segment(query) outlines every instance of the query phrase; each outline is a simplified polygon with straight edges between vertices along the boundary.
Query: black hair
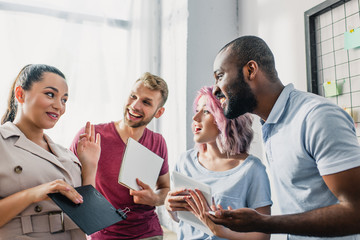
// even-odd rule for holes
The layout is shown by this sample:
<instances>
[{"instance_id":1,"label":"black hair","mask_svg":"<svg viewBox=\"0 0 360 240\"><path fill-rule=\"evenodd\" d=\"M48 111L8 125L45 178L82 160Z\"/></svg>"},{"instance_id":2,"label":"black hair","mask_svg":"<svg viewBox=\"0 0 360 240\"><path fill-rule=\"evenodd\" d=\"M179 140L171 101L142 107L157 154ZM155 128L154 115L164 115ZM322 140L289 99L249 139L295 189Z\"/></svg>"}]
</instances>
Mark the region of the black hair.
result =
<instances>
[{"instance_id":1,"label":"black hair","mask_svg":"<svg viewBox=\"0 0 360 240\"><path fill-rule=\"evenodd\" d=\"M17 86L21 86L25 91L30 90L34 82L38 82L42 80L43 74L47 72L54 73L60 76L65 79L65 75L59 70L55 67L43 64L29 64L22 68L12 85L10 91L8 99L8 106L6 111L1 120L1 125L8 121L13 122L16 116L17 110L17 103L15 97L15 90Z\"/></svg>"},{"instance_id":2,"label":"black hair","mask_svg":"<svg viewBox=\"0 0 360 240\"><path fill-rule=\"evenodd\" d=\"M258 37L254 36L242 36L230 42L223 47L219 52L229 49L231 55L237 58L237 66L241 72L243 67L251 60L255 61L258 65L260 69L262 69L270 80L278 80L277 72L275 66L275 62L274 57L272 52L268 46L265 41Z\"/></svg>"}]
</instances>

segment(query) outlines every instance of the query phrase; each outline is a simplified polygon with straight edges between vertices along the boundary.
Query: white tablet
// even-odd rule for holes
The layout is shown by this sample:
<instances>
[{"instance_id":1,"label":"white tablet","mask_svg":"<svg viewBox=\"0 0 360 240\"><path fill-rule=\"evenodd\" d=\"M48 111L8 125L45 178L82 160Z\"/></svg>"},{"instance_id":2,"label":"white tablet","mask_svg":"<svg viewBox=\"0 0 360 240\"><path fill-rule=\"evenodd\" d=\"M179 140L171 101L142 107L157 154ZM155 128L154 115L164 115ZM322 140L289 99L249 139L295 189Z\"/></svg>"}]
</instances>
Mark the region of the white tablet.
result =
<instances>
[{"instance_id":1,"label":"white tablet","mask_svg":"<svg viewBox=\"0 0 360 240\"><path fill-rule=\"evenodd\" d=\"M193 190L197 189L201 191L203 194L209 206L211 206L212 202L212 200L211 187L208 185L204 183L198 181L193 178L190 177L175 171L173 171L172 174L172 179L175 189L185 188ZM190 212L186 211L178 211L177 214L178 218L198 229L202 231L211 236L213 236L214 235L208 227L204 224L195 216Z\"/></svg>"}]
</instances>

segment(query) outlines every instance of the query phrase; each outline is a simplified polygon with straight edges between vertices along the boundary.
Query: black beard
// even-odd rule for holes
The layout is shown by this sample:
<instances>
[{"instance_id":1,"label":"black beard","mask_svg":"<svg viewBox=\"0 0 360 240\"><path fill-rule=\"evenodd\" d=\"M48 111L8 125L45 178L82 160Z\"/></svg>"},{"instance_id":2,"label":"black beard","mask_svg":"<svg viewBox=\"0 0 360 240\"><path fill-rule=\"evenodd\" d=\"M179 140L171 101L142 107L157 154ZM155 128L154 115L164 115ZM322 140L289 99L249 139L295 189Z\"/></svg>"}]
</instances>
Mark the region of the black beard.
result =
<instances>
[{"instance_id":1,"label":"black beard","mask_svg":"<svg viewBox=\"0 0 360 240\"><path fill-rule=\"evenodd\" d=\"M239 82L237 85L227 89L228 103L227 107L224 109L224 113L225 117L229 119L233 119L242 115L246 113L252 113L256 107L257 105L257 100L250 87L245 81L245 80L244 76L242 72L239 72L238 76Z\"/></svg>"}]
</instances>

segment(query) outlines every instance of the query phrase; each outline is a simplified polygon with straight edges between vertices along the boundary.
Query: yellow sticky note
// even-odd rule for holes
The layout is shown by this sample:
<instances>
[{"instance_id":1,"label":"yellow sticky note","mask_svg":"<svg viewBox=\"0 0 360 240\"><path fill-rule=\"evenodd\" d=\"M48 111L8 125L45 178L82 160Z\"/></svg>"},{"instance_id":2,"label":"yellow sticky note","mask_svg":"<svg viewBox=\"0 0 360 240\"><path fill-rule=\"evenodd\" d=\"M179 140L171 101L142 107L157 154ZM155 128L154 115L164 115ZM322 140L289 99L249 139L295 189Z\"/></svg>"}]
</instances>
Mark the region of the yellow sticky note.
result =
<instances>
[{"instance_id":1,"label":"yellow sticky note","mask_svg":"<svg viewBox=\"0 0 360 240\"><path fill-rule=\"evenodd\" d=\"M336 81L327 81L329 82L324 82L323 86L324 86L325 97L329 97L336 96L340 94L338 89L337 86Z\"/></svg>"},{"instance_id":2,"label":"yellow sticky note","mask_svg":"<svg viewBox=\"0 0 360 240\"><path fill-rule=\"evenodd\" d=\"M356 28L358 29L352 29L348 32L345 32L344 35L344 48L347 49L355 48L360 46L360 28Z\"/></svg>"}]
</instances>

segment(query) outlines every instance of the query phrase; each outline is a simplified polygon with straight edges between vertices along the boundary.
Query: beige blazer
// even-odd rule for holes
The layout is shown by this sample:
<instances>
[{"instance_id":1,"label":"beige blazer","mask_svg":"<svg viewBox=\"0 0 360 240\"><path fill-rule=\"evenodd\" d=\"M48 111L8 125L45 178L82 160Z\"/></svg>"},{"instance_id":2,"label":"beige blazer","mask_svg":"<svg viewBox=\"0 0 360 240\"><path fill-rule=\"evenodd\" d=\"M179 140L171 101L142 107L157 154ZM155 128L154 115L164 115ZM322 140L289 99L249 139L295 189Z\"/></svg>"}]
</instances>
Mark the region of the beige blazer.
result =
<instances>
[{"instance_id":1,"label":"beige blazer","mask_svg":"<svg viewBox=\"0 0 360 240\"><path fill-rule=\"evenodd\" d=\"M58 179L63 179L72 186L76 187L81 185L81 164L75 155L69 150L61 146L54 143L46 134L45 137L53 153L50 153L31 141L10 121L0 127L0 199L20 191L45 183ZM85 235L65 214L61 213L60 208L50 200L33 203L11 221L0 228L0 239L85 239Z\"/></svg>"}]
</instances>

